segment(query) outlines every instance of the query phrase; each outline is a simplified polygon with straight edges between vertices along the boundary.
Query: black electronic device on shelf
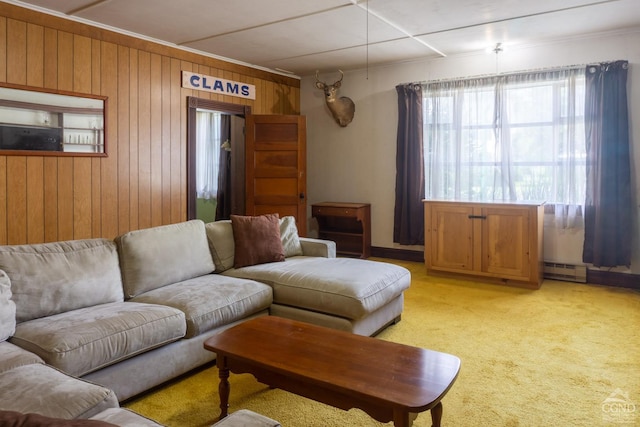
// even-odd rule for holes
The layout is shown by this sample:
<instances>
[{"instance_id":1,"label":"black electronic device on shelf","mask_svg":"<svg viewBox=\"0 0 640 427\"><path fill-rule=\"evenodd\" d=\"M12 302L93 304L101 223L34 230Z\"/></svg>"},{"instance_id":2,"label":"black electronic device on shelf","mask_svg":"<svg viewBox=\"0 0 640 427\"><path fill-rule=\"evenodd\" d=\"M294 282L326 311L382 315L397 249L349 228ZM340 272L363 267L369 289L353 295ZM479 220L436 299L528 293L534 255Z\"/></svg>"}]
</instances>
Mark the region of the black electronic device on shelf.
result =
<instances>
[{"instance_id":1,"label":"black electronic device on shelf","mask_svg":"<svg viewBox=\"0 0 640 427\"><path fill-rule=\"evenodd\" d=\"M2 125L0 128L0 148L11 150L28 150L51 151L62 151L62 143L61 130L57 128L14 126L6 126Z\"/></svg>"}]
</instances>

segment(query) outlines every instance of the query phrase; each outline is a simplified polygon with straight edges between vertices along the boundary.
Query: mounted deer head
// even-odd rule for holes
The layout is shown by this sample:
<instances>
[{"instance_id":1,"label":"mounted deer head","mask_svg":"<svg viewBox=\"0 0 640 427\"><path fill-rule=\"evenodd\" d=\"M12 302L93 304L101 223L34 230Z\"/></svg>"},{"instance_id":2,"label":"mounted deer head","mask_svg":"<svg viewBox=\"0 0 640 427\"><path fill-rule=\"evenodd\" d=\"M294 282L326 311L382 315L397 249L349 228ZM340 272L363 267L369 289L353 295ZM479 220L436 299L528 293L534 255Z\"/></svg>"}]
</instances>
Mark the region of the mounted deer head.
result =
<instances>
[{"instance_id":1,"label":"mounted deer head","mask_svg":"<svg viewBox=\"0 0 640 427\"><path fill-rule=\"evenodd\" d=\"M316 71L316 87L324 91L326 103L334 118L341 127L345 127L353 120L355 109L355 104L350 98L346 97L337 98L337 91L340 87L344 75L342 71L338 70L341 74L341 78L332 84L329 85L319 80L318 71Z\"/></svg>"}]
</instances>

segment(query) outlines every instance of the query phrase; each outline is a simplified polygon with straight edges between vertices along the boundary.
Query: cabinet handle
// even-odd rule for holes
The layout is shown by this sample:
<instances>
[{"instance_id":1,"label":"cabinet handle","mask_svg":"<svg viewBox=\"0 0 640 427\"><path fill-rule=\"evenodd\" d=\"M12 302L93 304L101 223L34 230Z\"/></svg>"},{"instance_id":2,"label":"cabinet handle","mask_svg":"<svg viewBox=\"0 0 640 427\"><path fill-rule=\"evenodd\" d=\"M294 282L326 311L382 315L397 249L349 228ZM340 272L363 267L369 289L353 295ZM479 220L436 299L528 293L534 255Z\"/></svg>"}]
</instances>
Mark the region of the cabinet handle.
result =
<instances>
[{"instance_id":1,"label":"cabinet handle","mask_svg":"<svg viewBox=\"0 0 640 427\"><path fill-rule=\"evenodd\" d=\"M468 215L468 218L471 219L486 219L486 215Z\"/></svg>"}]
</instances>

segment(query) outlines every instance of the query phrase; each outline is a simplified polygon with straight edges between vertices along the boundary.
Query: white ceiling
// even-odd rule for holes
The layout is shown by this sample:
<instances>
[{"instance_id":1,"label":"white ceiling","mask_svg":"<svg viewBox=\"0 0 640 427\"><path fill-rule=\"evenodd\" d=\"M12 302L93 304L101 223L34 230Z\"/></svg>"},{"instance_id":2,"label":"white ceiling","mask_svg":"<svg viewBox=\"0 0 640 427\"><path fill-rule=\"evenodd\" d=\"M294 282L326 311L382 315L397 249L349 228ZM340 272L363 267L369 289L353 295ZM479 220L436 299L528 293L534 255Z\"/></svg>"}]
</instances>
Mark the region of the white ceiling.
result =
<instances>
[{"instance_id":1,"label":"white ceiling","mask_svg":"<svg viewBox=\"0 0 640 427\"><path fill-rule=\"evenodd\" d=\"M154 40L272 70L287 70L298 76L313 74L317 70L324 71L356 69L383 63L453 55L484 50L500 43L510 46L537 44L563 38L640 26L640 0L368 0L219 0L2 0L7 2L138 35Z\"/></svg>"}]
</instances>

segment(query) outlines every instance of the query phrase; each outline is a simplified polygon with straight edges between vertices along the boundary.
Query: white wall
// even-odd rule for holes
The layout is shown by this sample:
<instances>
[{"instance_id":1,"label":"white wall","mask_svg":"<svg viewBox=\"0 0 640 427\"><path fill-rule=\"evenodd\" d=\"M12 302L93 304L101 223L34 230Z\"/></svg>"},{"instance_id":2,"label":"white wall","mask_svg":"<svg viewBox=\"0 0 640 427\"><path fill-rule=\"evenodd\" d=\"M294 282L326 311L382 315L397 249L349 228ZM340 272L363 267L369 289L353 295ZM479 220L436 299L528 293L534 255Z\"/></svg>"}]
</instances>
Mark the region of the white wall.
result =
<instances>
[{"instance_id":1,"label":"white wall","mask_svg":"<svg viewBox=\"0 0 640 427\"><path fill-rule=\"evenodd\" d=\"M393 229L397 112L396 85L415 81L472 76L496 73L496 65L499 72L505 72L624 59L630 62L629 82L629 109L631 125L632 185L634 213L632 266L631 272L640 274L640 81L640 29L636 29L523 47L513 47L500 54L497 64L495 54L480 53L401 63L346 72L339 95L351 97L357 106L353 122L342 129L334 121L325 105L322 91L315 88L315 76L304 76L301 82L301 113L307 116L308 205L322 201L361 202L372 203L372 246L422 250L421 247L401 247L393 242ZM562 231L545 228L545 259L570 263L582 263L582 231ZM320 78L330 83L340 75L336 73L321 73ZM310 234L314 229L314 221L310 221Z\"/></svg>"}]
</instances>

